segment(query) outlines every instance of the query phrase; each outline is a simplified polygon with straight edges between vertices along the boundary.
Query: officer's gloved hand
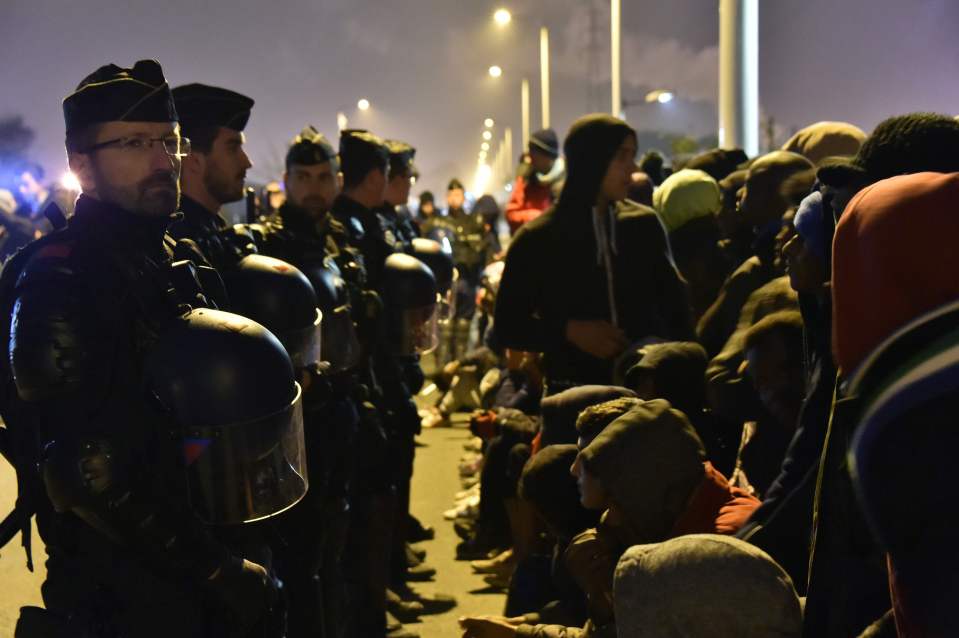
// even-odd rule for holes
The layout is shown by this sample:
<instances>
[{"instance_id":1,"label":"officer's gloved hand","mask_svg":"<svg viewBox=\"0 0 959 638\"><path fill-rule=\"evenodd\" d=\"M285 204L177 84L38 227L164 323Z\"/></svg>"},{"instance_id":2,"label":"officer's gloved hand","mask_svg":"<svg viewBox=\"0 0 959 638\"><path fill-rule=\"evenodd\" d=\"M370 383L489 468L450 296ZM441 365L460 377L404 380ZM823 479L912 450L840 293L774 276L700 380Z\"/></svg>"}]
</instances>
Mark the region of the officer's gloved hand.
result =
<instances>
[{"instance_id":1,"label":"officer's gloved hand","mask_svg":"<svg viewBox=\"0 0 959 638\"><path fill-rule=\"evenodd\" d=\"M237 635L243 635L263 620L268 611L272 609L276 601L277 593L275 582L263 566L248 560L237 557L232 558L209 578L208 584L219 601L226 607Z\"/></svg>"}]
</instances>

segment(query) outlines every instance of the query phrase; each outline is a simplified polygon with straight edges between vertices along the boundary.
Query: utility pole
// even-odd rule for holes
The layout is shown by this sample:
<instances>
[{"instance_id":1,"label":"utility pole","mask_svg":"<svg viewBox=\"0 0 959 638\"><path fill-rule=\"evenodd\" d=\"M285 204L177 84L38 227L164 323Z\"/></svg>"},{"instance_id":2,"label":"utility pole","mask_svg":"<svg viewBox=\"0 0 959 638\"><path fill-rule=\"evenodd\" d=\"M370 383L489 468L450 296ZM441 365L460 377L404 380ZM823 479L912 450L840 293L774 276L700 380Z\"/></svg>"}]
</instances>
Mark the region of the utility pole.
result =
<instances>
[{"instance_id":1,"label":"utility pole","mask_svg":"<svg viewBox=\"0 0 959 638\"><path fill-rule=\"evenodd\" d=\"M522 141L524 150L529 143L530 133L530 87L528 79L523 79L521 87L522 130Z\"/></svg>"},{"instance_id":2,"label":"utility pole","mask_svg":"<svg viewBox=\"0 0 959 638\"><path fill-rule=\"evenodd\" d=\"M540 28L540 47L542 103L542 128L550 128L550 80L549 57L549 33L546 27Z\"/></svg>"},{"instance_id":3,"label":"utility pole","mask_svg":"<svg viewBox=\"0 0 959 638\"><path fill-rule=\"evenodd\" d=\"M719 0L720 21L719 48L719 143L722 148L743 148L749 156L756 156L759 150L758 41L758 0Z\"/></svg>"},{"instance_id":4,"label":"utility pole","mask_svg":"<svg viewBox=\"0 0 959 638\"><path fill-rule=\"evenodd\" d=\"M622 117L623 111L621 95L621 0L611 0L611 112L614 117Z\"/></svg>"}]
</instances>

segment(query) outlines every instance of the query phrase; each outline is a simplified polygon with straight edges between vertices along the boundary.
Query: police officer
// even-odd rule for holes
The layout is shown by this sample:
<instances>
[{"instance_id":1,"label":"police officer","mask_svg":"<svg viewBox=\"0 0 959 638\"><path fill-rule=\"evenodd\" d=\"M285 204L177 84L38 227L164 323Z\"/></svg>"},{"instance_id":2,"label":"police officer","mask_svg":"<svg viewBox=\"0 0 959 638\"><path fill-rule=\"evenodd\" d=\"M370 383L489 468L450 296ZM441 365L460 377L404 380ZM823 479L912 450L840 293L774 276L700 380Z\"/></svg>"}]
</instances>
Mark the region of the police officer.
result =
<instances>
[{"instance_id":1,"label":"police officer","mask_svg":"<svg viewBox=\"0 0 959 638\"><path fill-rule=\"evenodd\" d=\"M406 543L412 527L421 527L409 514L410 493L415 447L415 437L421 430L421 422L413 397L423 385L424 376L416 353L397 355L388 335L382 334L374 358L374 367L381 396L378 404L391 437L391 467L396 494L391 554L391 589L400 599L421 606L423 613L439 613L455 606L455 600L450 596L439 594L426 596L408 586L407 580L425 580L435 575L435 569L424 564ZM414 165L415 149L405 142L389 140L385 142L389 152L389 175L383 204L376 209L379 225L370 230L376 236L371 245L389 247L393 253L411 253L418 235L414 227L396 210L408 201L416 170ZM404 608L393 598L390 608L397 614ZM372 254L369 259L376 259L380 255Z\"/></svg>"},{"instance_id":2,"label":"police officer","mask_svg":"<svg viewBox=\"0 0 959 638\"><path fill-rule=\"evenodd\" d=\"M222 205L243 199L246 171L253 166L244 149L244 130L250 118L254 100L228 89L195 83L176 87L172 91L178 112L183 135L191 139L192 153L183 160L181 180L182 194L180 208L183 218L170 226L170 234L177 239L189 239L196 242L205 257L218 270L234 266L239 258L256 249L243 244L219 212Z\"/></svg>"},{"instance_id":3,"label":"police officer","mask_svg":"<svg viewBox=\"0 0 959 638\"><path fill-rule=\"evenodd\" d=\"M322 485L305 500L307 506L295 509L281 531L285 546L279 556L296 570L285 569L290 607L290 638L302 635L344 636L348 615L344 613L345 583L341 565L349 522L350 494L357 462L355 442L361 414L373 412L364 387L359 381L361 349L353 324L350 289L359 290L366 280L360 264L346 240L345 228L331 216L330 207L339 190L337 154L324 136L311 126L306 126L293 140L286 153L284 179L286 198L279 211L264 222L258 242L259 251L295 264L311 281L323 316L323 377L314 379L315 386L324 387L328 394L306 405L307 432L314 431L306 440L313 486ZM306 581L315 575L321 603L317 604L316 588ZM346 271L355 285L349 286L341 275Z\"/></svg>"},{"instance_id":4,"label":"police officer","mask_svg":"<svg viewBox=\"0 0 959 638\"><path fill-rule=\"evenodd\" d=\"M445 224L450 234L454 264L458 274L456 297L456 312L453 339L452 358L457 359L464 355L469 348L470 323L475 313L476 306L475 301L477 289L480 283L482 272L491 258L491 249L486 231L481 218L477 215L466 212L464 186L458 179L452 179L448 185L447 194L448 211Z\"/></svg>"},{"instance_id":5,"label":"police officer","mask_svg":"<svg viewBox=\"0 0 959 638\"><path fill-rule=\"evenodd\" d=\"M386 144L389 150L389 179L386 190L384 204L376 210L388 242L394 246L394 252L410 253L413 239L419 236L419 231L407 208L410 192L417 175L417 171L413 162L416 150L407 143L395 140L387 140Z\"/></svg>"},{"instance_id":6,"label":"police officer","mask_svg":"<svg viewBox=\"0 0 959 638\"><path fill-rule=\"evenodd\" d=\"M245 636L265 617L273 590L267 570L221 543L209 523L235 523L276 512L230 509L237 489L254 488L247 480L225 485L207 479L205 491L193 481L212 455L225 453L203 434L190 443L181 427L201 425L189 406L203 405L205 427L234 418L238 409L254 421L247 402L224 386L199 401L190 384L170 382L178 364L209 374L232 335L247 334L231 348L272 374L285 411L295 405L290 361L272 335L245 318L212 310L185 312L207 303L200 281L208 280L208 269L174 261L164 233L178 204L181 162L190 145L180 134L173 99L159 63L145 59L126 69L107 64L91 74L63 102L69 165L83 188L69 225L23 250L3 271L0 299L12 319L8 339L10 374L3 414L5 420L31 424L36 439L42 488L36 518L49 555L43 593L46 612L27 608L21 617L17 635L110 636ZM186 362L182 336L192 327L208 331L210 350L196 350ZM235 388L250 370L234 358ZM263 459L274 458L275 444L262 447ZM164 337L176 332L172 347L163 348ZM300 493L305 487L305 475L293 482ZM268 399L271 389L248 400ZM170 394L171 386L186 390L184 395ZM233 457L238 473L248 466ZM257 489L251 503L264 504ZM210 376L201 391L220 380ZM265 475L261 486L277 485Z\"/></svg>"}]
</instances>

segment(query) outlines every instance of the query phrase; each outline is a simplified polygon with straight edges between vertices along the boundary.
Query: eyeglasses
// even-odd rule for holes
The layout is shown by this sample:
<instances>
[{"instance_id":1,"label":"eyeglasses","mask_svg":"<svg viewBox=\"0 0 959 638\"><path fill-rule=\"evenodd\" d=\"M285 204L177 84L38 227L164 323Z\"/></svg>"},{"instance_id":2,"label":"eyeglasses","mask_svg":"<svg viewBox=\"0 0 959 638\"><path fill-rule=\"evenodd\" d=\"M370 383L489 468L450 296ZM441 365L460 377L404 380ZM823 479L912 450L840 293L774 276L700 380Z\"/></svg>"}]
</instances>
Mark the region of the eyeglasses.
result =
<instances>
[{"instance_id":1,"label":"eyeglasses","mask_svg":"<svg viewBox=\"0 0 959 638\"><path fill-rule=\"evenodd\" d=\"M172 157L183 158L191 152L191 144L188 138L172 135L166 137L156 138L134 137L123 137L105 141L88 147L87 153L105 148L116 148L129 153L143 154L152 151L155 143L161 143L166 153Z\"/></svg>"}]
</instances>

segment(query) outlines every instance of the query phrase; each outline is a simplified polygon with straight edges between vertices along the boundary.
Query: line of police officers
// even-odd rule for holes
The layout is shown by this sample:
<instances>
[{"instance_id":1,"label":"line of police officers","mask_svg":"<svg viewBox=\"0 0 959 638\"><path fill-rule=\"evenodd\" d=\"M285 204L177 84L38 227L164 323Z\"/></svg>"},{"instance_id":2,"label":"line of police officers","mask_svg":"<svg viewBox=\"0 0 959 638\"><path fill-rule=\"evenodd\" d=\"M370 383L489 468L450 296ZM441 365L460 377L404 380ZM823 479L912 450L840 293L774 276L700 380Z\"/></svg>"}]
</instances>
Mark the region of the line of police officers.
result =
<instances>
[{"instance_id":1,"label":"line of police officers","mask_svg":"<svg viewBox=\"0 0 959 638\"><path fill-rule=\"evenodd\" d=\"M394 210L408 199L415 149L362 131L343 131L338 154L318 131L308 126L293 141L286 158L286 201L277 214L243 226L230 226L217 212L222 205L242 198L248 161L242 138L254 101L229 90L194 83L171 90L157 61L144 60L127 69L108 64L89 75L63 103L69 164L83 186L74 215L51 234L29 245L6 264L0 276L0 302L7 314L0 447L18 469L18 508L0 527L0 544L21 528L29 539L29 517L33 512L48 553L43 609L23 608L16 635L85 638L224 636L369 637L412 635L386 620L387 588L397 614L442 611L456 604L450 597L420 595L406 584L421 557L407 546L410 478L419 419L412 397L424 382L417 355L435 346L437 318L454 276L450 254L435 242L417 238L416 228Z\"/></svg>"}]
</instances>

